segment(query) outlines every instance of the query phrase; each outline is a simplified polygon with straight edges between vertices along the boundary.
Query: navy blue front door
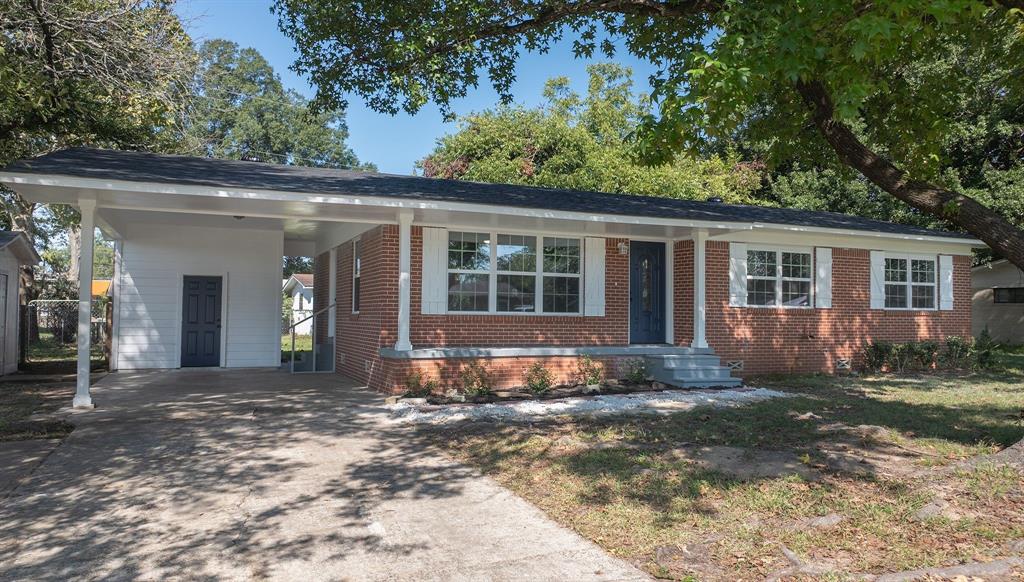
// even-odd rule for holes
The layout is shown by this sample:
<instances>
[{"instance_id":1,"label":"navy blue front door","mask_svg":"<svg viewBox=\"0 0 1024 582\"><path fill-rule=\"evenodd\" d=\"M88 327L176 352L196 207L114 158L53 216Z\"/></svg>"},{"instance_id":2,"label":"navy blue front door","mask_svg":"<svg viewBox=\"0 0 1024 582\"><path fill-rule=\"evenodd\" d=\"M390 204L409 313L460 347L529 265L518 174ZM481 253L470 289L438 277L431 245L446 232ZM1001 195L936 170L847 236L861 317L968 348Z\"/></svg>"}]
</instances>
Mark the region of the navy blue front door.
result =
<instances>
[{"instance_id":1,"label":"navy blue front door","mask_svg":"<svg viewBox=\"0 0 1024 582\"><path fill-rule=\"evenodd\" d=\"M183 290L182 340L181 367L212 367L220 365L221 302L222 278L216 277L185 276Z\"/></svg>"},{"instance_id":2,"label":"navy blue front door","mask_svg":"<svg viewBox=\"0 0 1024 582\"><path fill-rule=\"evenodd\" d=\"M631 241L630 246L630 343L663 343L665 339L665 243Z\"/></svg>"}]
</instances>

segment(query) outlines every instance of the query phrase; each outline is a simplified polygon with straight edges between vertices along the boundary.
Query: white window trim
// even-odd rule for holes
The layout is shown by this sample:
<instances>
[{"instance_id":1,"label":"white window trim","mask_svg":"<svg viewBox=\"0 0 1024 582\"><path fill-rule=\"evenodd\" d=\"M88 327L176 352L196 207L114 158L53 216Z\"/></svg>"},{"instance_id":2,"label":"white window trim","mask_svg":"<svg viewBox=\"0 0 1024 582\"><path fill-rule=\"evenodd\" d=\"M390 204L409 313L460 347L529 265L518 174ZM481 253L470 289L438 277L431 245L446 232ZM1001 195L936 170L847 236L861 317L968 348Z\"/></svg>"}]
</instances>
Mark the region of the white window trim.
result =
<instances>
[{"instance_id":1,"label":"white window trim","mask_svg":"<svg viewBox=\"0 0 1024 582\"><path fill-rule=\"evenodd\" d=\"M754 251L771 252L776 252L777 272L774 277L758 276L751 275L749 265L747 271L747 279L748 293L744 307L760 309L815 309L815 253L813 247L769 246L761 246L747 245L747 253ZM802 278L786 277L782 276L782 256L783 252L806 254L810 256L810 278L806 279ZM776 304L770 305L757 305L749 303L749 283L753 280L772 280L776 281L775 296ZM782 281L797 281L809 283L808 305L783 305L782 300Z\"/></svg>"},{"instance_id":2,"label":"white window trim","mask_svg":"<svg viewBox=\"0 0 1024 582\"><path fill-rule=\"evenodd\" d=\"M360 254L361 238L357 238L352 241L352 273L351 296L351 314L359 314L360 312L356 303L356 296L355 292L356 286L356 280L360 279L360 298L362 293L361 284L361 266L358 260Z\"/></svg>"},{"instance_id":3,"label":"white window trim","mask_svg":"<svg viewBox=\"0 0 1024 582\"><path fill-rule=\"evenodd\" d=\"M549 233L530 233L514 231L488 231L470 228L454 228L447 231L447 237L453 232L487 234L491 243L489 270L475 270L446 268L446 282L448 274L485 274L489 276L488 311L463 311L446 308L446 313L450 315L491 315L514 316L545 316L549 317L566 316L583 316L583 299L584 237ZM497 279L499 275L529 275L531 272L509 271L499 271L497 267L497 238L499 234L503 235L531 237L535 239L535 268L533 272L535 279L535 308L534 312L510 311L498 311L497 306ZM579 279L578 311L570 312L545 312L543 304L543 280L544 276L569 277ZM578 273L548 273L543 270L543 238L557 238L577 240L580 252ZM448 250L447 245L445 249L446 263Z\"/></svg>"},{"instance_id":4,"label":"white window trim","mask_svg":"<svg viewBox=\"0 0 1024 582\"><path fill-rule=\"evenodd\" d=\"M937 255L908 254L904 253L888 253L884 253L884 259L905 259L907 263L907 280L904 284L907 292L907 307L891 307L885 306L885 290L888 285L900 284L897 282L890 282L886 280L886 268L883 260L882 286L883 294L883 309L889 311L938 311L940 302L939 289L939 260ZM917 286L931 285L933 291L933 308L913 307L913 288L915 284L912 280L912 260L922 260L931 261L934 265L935 280L930 284L916 283Z\"/></svg>"}]
</instances>

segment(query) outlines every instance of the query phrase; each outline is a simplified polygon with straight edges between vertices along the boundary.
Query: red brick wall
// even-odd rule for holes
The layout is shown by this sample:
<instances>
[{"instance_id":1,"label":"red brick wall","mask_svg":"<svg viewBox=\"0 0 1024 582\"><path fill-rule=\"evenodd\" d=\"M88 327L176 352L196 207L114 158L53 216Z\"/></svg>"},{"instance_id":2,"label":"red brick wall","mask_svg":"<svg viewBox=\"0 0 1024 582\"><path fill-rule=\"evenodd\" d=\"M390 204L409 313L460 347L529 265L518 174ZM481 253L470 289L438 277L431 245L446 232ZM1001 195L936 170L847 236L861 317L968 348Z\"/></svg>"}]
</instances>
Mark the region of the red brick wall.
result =
<instances>
[{"instance_id":1,"label":"red brick wall","mask_svg":"<svg viewBox=\"0 0 1024 582\"><path fill-rule=\"evenodd\" d=\"M423 315L421 307L422 255L422 228L413 226L412 234L411 344L415 347L560 345L628 345L628 256L619 255L617 245L624 239L606 239L605 317L530 315Z\"/></svg>"},{"instance_id":2,"label":"red brick wall","mask_svg":"<svg viewBox=\"0 0 1024 582\"><path fill-rule=\"evenodd\" d=\"M744 374L834 371L837 358L857 358L865 342L869 340L906 341L929 339L941 340L950 335L969 336L971 323L970 304L970 256L954 256L954 311L895 311L870 309L870 250L833 249L833 297L831 309L739 308L729 306L728 242L710 241L707 245L707 335L709 344L724 361L744 360Z\"/></svg>"},{"instance_id":3,"label":"red brick wall","mask_svg":"<svg viewBox=\"0 0 1024 582\"><path fill-rule=\"evenodd\" d=\"M675 345L684 346L689 346L693 340L694 308L694 241L677 241L674 246L673 259L674 296L672 297L674 340Z\"/></svg>"},{"instance_id":4,"label":"red brick wall","mask_svg":"<svg viewBox=\"0 0 1024 582\"><path fill-rule=\"evenodd\" d=\"M461 372L471 359L385 359L384 364L384 373L376 378L370 387L378 391L399 393L405 390L404 385L410 374L416 371L422 373L424 381L430 379L438 381L442 390L461 387ZM553 373L556 384L569 382L576 374L579 358L562 356L556 357L506 357L481 360L490 374L495 388L519 387L524 385L523 373L534 363L540 361ZM622 379L628 369L625 364L630 358L619 357L593 358L603 366L605 377L609 379Z\"/></svg>"},{"instance_id":5,"label":"red brick wall","mask_svg":"<svg viewBox=\"0 0 1024 582\"><path fill-rule=\"evenodd\" d=\"M392 347L396 341L398 300L397 287L398 257L398 226L384 225L364 233L360 238L361 256L360 313L352 313L352 292L353 258L351 240L337 248L337 284L336 288L338 309L336 320L336 371L376 387L382 387L381 375L382 371L379 348Z\"/></svg>"}]
</instances>

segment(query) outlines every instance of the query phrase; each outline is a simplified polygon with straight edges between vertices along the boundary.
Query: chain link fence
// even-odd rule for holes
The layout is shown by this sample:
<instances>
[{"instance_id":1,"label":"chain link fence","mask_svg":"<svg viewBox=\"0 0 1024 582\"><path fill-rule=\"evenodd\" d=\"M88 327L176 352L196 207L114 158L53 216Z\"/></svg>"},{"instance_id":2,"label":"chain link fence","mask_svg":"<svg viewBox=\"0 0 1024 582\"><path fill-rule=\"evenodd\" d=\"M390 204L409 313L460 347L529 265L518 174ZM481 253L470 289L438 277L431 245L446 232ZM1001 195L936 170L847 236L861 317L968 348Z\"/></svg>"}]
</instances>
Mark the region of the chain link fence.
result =
<instances>
[{"instance_id":1,"label":"chain link fence","mask_svg":"<svg viewBox=\"0 0 1024 582\"><path fill-rule=\"evenodd\" d=\"M48 364L56 365L77 360L78 314L79 301L74 299L44 299L30 301L25 310L22 329L24 330L25 360L29 365ZM92 304L92 312L90 324L91 344L91 359L95 362L108 362L110 350L110 331L109 327L111 302L108 298L94 298Z\"/></svg>"}]
</instances>

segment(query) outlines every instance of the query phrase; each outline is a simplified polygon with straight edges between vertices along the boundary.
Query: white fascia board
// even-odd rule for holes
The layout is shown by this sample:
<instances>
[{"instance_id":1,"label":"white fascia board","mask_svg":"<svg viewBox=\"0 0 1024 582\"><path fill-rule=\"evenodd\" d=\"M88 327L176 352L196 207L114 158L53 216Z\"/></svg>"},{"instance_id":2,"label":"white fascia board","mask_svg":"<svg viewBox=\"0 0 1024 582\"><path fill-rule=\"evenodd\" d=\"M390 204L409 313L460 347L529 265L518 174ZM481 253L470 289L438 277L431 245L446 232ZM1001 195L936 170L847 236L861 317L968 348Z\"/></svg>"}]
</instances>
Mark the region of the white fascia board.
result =
<instances>
[{"instance_id":1,"label":"white fascia board","mask_svg":"<svg viewBox=\"0 0 1024 582\"><path fill-rule=\"evenodd\" d=\"M174 195L351 205L355 206L485 213L544 219L557 219L598 223L667 226L735 230L765 229L779 231L814 233L826 235L844 234L850 236L930 242L940 242L964 245L974 248L985 248L984 243L975 239L876 232L858 230L751 222L706 221L564 211L473 203L332 194L300 193L258 189L244 190L217 187L118 180L109 180L52 174L1 172L0 182L15 186L20 184L29 185L129 192L139 192Z\"/></svg>"},{"instance_id":2,"label":"white fascia board","mask_svg":"<svg viewBox=\"0 0 1024 582\"><path fill-rule=\"evenodd\" d=\"M902 233L879 233L871 231L860 231L855 228L830 228L823 226L802 226L795 224L777 224L761 222L753 222L754 229L763 228L774 231L784 231L794 233L809 233L827 235L848 235L852 237L867 237L883 239L898 239L904 241L920 241L932 243L947 243L959 245L967 245L978 248L989 246L976 239L964 239L957 237L940 237L932 235L913 235Z\"/></svg>"}]
</instances>

